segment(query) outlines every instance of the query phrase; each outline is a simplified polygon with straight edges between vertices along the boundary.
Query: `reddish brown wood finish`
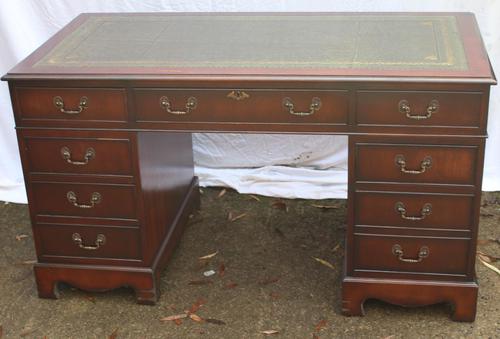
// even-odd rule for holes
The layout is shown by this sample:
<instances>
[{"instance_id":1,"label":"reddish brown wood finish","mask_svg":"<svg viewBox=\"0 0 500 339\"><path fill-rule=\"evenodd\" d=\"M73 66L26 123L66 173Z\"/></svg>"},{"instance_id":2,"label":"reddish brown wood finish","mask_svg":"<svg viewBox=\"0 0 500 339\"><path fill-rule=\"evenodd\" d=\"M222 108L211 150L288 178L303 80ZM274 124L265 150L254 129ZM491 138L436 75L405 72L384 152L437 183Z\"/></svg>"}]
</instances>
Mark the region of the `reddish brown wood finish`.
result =
<instances>
[{"instance_id":1,"label":"reddish brown wood finish","mask_svg":"<svg viewBox=\"0 0 500 339\"><path fill-rule=\"evenodd\" d=\"M482 92L476 92L418 91L379 91L372 90L368 91L357 91L356 108L357 125L368 126L388 126L399 127L403 126L424 127L429 131L432 127L473 128L479 128L481 124L480 115ZM428 119L417 120L408 117L399 111L399 102L406 99L411 110L410 115L423 116L427 115L427 109L432 101L436 100L439 105L437 111L431 115Z\"/></svg>"},{"instance_id":2,"label":"reddish brown wood finish","mask_svg":"<svg viewBox=\"0 0 500 339\"><path fill-rule=\"evenodd\" d=\"M40 255L40 260L44 262L58 262L59 257L64 257L68 260L74 259L78 263L78 259L87 258L129 260L133 260L140 261L142 257L142 252L139 229L135 227L115 227L92 225L51 224L37 223L34 227ZM96 250L88 250L80 248L76 242L71 238L74 233L78 233L82 239L82 245L87 246L96 246L96 240L100 234L105 236L105 243L101 245ZM100 261L96 260L93 262L97 263Z\"/></svg>"},{"instance_id":3,"label":"reddish brown wood finish","mask_svg":"<svg viewBox=\"0 0 500 339\"><path fill-rule=\"evenodd\" d=\"M365 312L363 305L366 300L371 299L378 299L393 304L409 307L428 305L446 302L453 306L452 319L456 321L472 322L475 318L476 312L476 304L478 289L478 284L474 281L465 283L455 282L437 282L405 280L374 279L364 278L354 278L350 277L343 280L343 290L342 313L349 316L363 316Z\"/></svg>"},{"instance_id":4,"label":"reddish brown wood finish","mask_svg":"<svg viewBox=\"0 0 500 339\"><path fill-rule=\"evenodd\" d=\"M247 123L274 124L278 123L285 124L296 124L307 125L311 124L334 125L347 125L348 115L349 94L347 90L330 91L278 90L259 90L245 89L240 91L249 96L239 100L227 97L234 89L216 90L191 90L157 89L134 89L136 108L136 119L140 122L192 122L197 124L204 123ZM160 99L164 96L168 97L173 107L170 109L185 111L185 106L189 97L197 98L197 107L191 112L184 115L169 114L160 105ZM291 115L283 103L285 98L289 98L297 112L310 112L310 108L313 98L318 98L321 102L321 107L311 115L303 116Z\"/></svg>"},{"instance_id":5,"label":"reddish brown wood finish","mask_svg":"<svg viewBox=\"0 0 500 339\"><path fill-rule=\"evenodd\" d=\"M123 89L89 88L38 88L22 87L17 89L17 98L19 106L17 115L19 120L38 121L43 122L47 120L66 120L89 121L103 121L124 122L128 120L126 106L125 93ZM63 99L64 109L72 111L78 110L81 99L86 96L86 106L80 114L73 114L63 113L54 103L54 98L58 96Z\"/></svg>"},{"instance_id":6,"label":"reddish brown wood finish","mask_svg":"<svg viewBox=\"0 0 500 339\"><path fill-rule=\"evenodd\" d=\"M128 176L133 174L132 166L131 143L129 139L114 139L108 138L99 140L98 138L79 138L78 136L68 137L57 137L40 134L36 136L25 136L24 146L29 158L29 165L32 172L52 174L89 174L122 175ZM68 160L75 162L85 162L87 153L89 149L93 150L93 156L89 159L85 165L70 163ZM70 156L67 160L62 154L63 148L67 148L70 152Z\"/></svg>"},{"instance_id":7,"label":"reddish brown wood finish","mask_svg":"<svg viewBox=\"0 0 500 339\"><path fill-rule=\"evenodd\" d=\"M465 279L468 267L469 247L469 239L460 238L416 237L396 235L363 234L358 232L354 235L353 260L354 276L363 276L363 273L379 272L389 276L395 276L404 273L411 273L414 279L420 279L424 276L439 275L448 275L446 279ZM393 245L400 245L403 252L403 259L418 259L418 254L422 247L428 247L429 255L420 262L410 263L401 261L393 251Z\"/></svg>"},{"instance_id":8,"label":"reddish brown wood finish","mask_svg":"<svg viewBox=\"0 0 500 339\"><path fill-rule=\"evenodd\" d=\"M31 185L33 193L33 208L35 215L73 216L109 218L122 219L137 219L136 204L135 187L130 185L92 184L45 182L32 182ZM90 208L84 208L75 206L68 200L67 196L68 192L74 192L77 199L77 204L92 206L91 200L94 193L99 193L102 200Z\"/></svg>"},{"instance_id":9,"label":"reddish brown wood finish","mask_svg":"<svg viewBox=\"0 0 500 339\"><path fill-rule=\"evenodd\" d=\"M362 315L364 300L374 298L405 306L418 306L441 302L453 303L455 320L474 321L478 289L474 270L488 104L490 85L496 83L472 14L455 14L469 67L466 71L435 70L299 69L208 68L102 67L37 67L33 66L91 15L85 14L77 18L3 78L9 82L38 258L35 273L40 297L56 298L58 282L65 282L84 290L101 291L126 285L134 288L139 303L154 303L158 297L159 276L179 241L191 211L199 206L197 183L193 170L191 131L342 134L349 135L348 221L343 289L343 314ZM407 99L413 114L422 114L432 98L439 100L439 110L427 119L410 120L398 110L399 101ZM184 110L187 99L193 95L197 100L197 108L185 116L169 114L160 106L160 96L168 96L174 110ZM321 98L322 107L309 116L293 116L283 108L284 97L290 97L296 111L308 111L313 97ZM394 244L401 245L405 258L414 258L423 245L429 246L430 255L419 263L403 263L391 252ZM423 204L432 203L432 213L421 220L405 220L394 208L395 202L403 202L409 216L417 216ZM88 107L79 114L62 114L53 103L54 96L61 96L68 109L76 109L82 96L88 96ZM102 201L89 209L76 207L66 199L68 190L74 191L80 203L88 203L93 192L102 193ZM98 234L106 234L107 243L96 250L83 250L70 237L79 232L85 244L93 244ZM88 148L94 148L96 156L85 165L70 164L60 155L63 146L71 150L71 159L81 160ZM403 155L408 169L417 171L425 157L432 157L432 166L420 174L403 173L395 160L397 155ZM228 93L241 90L250 96L242 100L227 98Z\"/></svg>"},{"instance_id":10,"label":"reddish brown wood finish","mask_svg":"<svg viewBox=\"0 0 500 339\"><path fill-rule=\"evenodd\" d=\"M455 230L470 230L474 224L472 217L473 216L474 196L470 194L417 193L399 192L382 192L364 191L360 190L355 193L355 203L359 210L355 220L356 225L360 225L398 227L414 229ZM397 203L402 203L406 211L405 217L413 217L424 218L421 220L408 220L403 217L396 207ZM422 210L427 203L431 209L428 215L422 215Z\"/></svg>"},{"instance_id":11,"label":"reddish brown wood finish","mask_svg":"<svg viewBox=\"0 0 500 339\"><path fill-rule=\"evenodd\" d=\"M478 147L458 144L447 144L446 140L442 140L441 145L415 142L398 144L370 143L358 143L354 151L358 159L356 170L357 182L399 182L445 184L473 185L475 180L475 165L478 155ZM406 170L421 171L421 164L427 157L431 157L431 165L424 173L416 174L410 174L402 172L402 166L395 161L399 155L406 161Z\"/></svg>"}]
</instances>

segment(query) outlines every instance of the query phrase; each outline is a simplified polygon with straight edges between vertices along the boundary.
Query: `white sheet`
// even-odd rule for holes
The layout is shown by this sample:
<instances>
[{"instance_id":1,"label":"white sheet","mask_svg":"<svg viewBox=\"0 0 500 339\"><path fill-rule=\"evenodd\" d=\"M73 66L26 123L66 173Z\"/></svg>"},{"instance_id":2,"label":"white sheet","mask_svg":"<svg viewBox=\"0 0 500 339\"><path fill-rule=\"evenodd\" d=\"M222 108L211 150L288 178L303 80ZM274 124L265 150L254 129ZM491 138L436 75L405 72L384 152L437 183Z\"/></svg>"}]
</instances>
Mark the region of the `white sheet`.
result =
<instances>
[{"instance_id":1,"label":"white sheet","mask_svg":"<svg viewBox=\"0 0 500 339\"><path fill-rule=\"evenodd\" d=\"M326 1L316 0L273 1L259 0L237 0L227 1L205 0L162 0L91 0L81 1L59 0L17 0L0 2L0 73L3 74L81 12L150 12L173 11L467 11L475 13L494 69L500 70L500 1L490 0L422 0L418 1L390 0L383 1L359 0ZM310 198L314 199L346 197L347 165L346 137L328 136L249 135L194 134L193 138L196 169L202 185L224 185L232 187L241 192L293 198ZM0 200L26 203L26 198L7 86L0 83ZM490 137L487 142L483 190L500 190L500 90L494 86L490 98L489 133Z\"/></svg>"}]
</instances>

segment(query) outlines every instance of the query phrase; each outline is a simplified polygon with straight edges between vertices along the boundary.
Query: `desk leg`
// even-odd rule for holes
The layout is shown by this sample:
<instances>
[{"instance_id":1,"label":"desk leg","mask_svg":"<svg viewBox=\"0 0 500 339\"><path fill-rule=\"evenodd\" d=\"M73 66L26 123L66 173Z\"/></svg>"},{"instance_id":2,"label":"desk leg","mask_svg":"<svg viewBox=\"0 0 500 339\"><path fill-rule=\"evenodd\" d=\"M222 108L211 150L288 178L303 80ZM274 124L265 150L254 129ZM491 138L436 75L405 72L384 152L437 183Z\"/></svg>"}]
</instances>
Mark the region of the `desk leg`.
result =
<instances>
[{"instance_id":1,"label":"desk leg","mask_svg":"<svg viewBox=\"0 0 500 339\"><path fill-rule=\"evenodd\" d=\"M342 314L349 316L363 316L365 313L363 306L364 302L369 299L377 299L391 304L408 307L422 306L440 303L448 303L452 305L454 309L451 318L455 321L471 322L475 320L478 285L474 282L453 283L455 282L415 281L345 277L343 281L343 288Z\"/></svg>"}]
</instances>

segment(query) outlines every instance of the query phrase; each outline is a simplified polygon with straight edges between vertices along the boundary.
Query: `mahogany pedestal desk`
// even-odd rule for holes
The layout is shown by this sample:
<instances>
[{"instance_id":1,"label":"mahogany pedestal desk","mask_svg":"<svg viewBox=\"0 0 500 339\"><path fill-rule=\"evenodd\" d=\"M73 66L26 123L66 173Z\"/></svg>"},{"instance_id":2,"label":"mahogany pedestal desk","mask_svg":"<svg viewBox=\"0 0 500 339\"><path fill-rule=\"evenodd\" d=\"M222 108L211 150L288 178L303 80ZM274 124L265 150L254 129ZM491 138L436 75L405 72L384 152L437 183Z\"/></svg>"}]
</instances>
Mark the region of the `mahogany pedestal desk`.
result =
<instances>
[{"instance_id":1,"label":"mahogany pedestal desk","mask_svg":"<svg viewBox=\"0 0 500 339\"><path fill-rule=\"evenodd\" d=\"M225 132L336 134L349 135L348 220L341 311L347 315L363 315L363 302L370 297L409 307L449 301L454 307L453 320L474 321L478 286L475 279L475 255L490 84L496 83L472 13L390 13L184 14L81 14L5 76L10 88L38 260L34 268L40 298L56 298L58 281L86 290L99 291L126 285L134 288L139 303L155 303L159 295L159 277L180 238L188 216L199 204L197 180L193 173L191 133L200 131Z\"/></svg>"}]
</instances>

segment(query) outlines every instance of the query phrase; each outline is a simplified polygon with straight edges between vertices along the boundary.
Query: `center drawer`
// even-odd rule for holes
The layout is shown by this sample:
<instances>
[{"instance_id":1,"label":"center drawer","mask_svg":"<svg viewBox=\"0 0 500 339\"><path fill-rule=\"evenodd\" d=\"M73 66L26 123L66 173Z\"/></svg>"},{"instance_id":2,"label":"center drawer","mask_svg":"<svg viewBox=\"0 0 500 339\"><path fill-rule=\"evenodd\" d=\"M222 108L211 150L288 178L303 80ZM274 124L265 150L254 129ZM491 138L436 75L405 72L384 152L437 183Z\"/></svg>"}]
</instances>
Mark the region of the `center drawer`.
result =
<instances>
[{"instance_id":1,"label":"center drawer","mask_svg":"<svg viewBox=\"0 0 500 339\"><path fill-rule=\"evenodd\" d=\"M153 89L139 88L134 90L135 98L137 121L192 122L237 123L289 123L347 125L349 104L349 92L344 90L241 90L205 89L201 90L181 89Z\"/></svg>"},{"instance_id":2,"label":"center drawer","mask_svg":"<svg viewBox=\"0 0 500 339\"><path fill-rule=\"evenodd\" d=\"M97 184L42 182L33 182L31 186L32 194L32 211L37 215L88 217L115 218L124 219L136 219L136 209L135 186L130 185Z\"/></svg>"}]
</instances>

